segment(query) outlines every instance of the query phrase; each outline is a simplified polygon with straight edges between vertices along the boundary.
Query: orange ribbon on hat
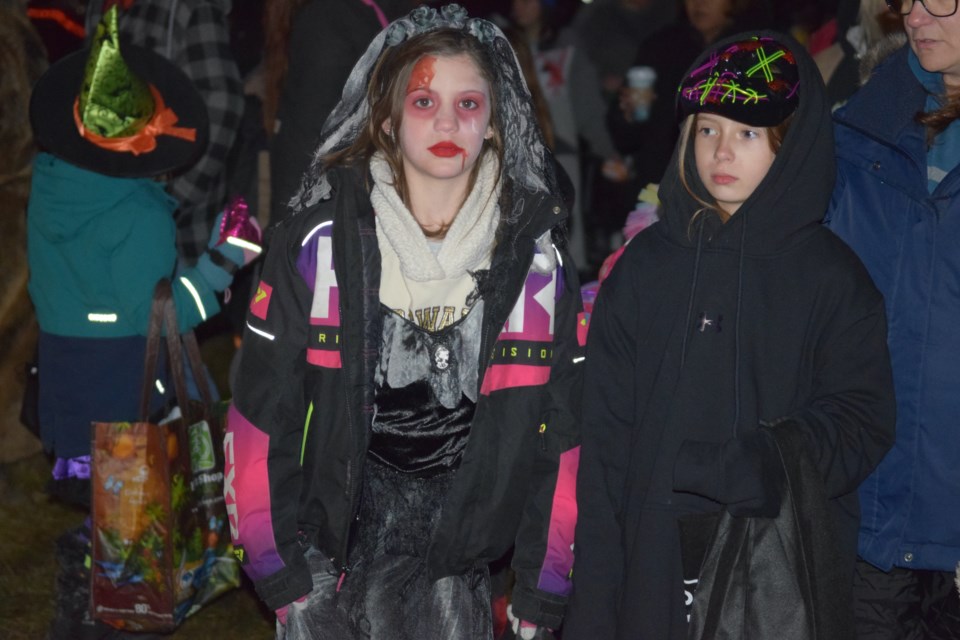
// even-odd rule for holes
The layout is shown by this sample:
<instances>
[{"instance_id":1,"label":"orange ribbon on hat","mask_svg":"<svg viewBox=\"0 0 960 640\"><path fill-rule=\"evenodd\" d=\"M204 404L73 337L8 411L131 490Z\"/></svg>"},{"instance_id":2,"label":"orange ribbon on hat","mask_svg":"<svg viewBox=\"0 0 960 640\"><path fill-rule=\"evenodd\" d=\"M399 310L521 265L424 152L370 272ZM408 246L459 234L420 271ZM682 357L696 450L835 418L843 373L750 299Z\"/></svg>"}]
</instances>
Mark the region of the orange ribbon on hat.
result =
<instances>
[{"instance_id":1,"label":"orange ribbon on hat","mask_svg":"<svg viewBox=\"0 0 960 640\"><path fill-rule=\"evenodd\" d=\"M166 135L194 142L196 138L196 128L175 127L179 117L164 102L161 95L152 83L149 87L154 100L155 110L153 115L140 131L131 136L112 138L103 137L85 128L79 114L79 97L75 100L73 110L75 123L81 136L90 142L100 147L113 151L131 153L136 156L153 151L157 147L156 136Z\"/></svg>"}]
</instances>

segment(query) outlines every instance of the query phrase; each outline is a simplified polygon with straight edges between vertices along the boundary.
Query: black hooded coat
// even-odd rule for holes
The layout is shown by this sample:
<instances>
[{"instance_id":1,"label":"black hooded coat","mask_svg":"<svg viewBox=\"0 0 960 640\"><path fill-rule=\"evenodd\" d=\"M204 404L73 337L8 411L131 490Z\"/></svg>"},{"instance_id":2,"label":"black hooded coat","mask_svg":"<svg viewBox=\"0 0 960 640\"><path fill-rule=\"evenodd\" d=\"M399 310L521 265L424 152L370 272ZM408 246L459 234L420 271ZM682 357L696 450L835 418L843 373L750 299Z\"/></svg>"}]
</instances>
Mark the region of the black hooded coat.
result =
<instances>
[{"instance_id":1,"label":"black hooded coat","mask_svg":"<svg viewBox=\"0 0 960 640\"><path fill-rule=\"evenodd\" d=\"M564 630L564 640L627 639L673 640L687 637L686 618L696 580L684 585L678 517L727 511L737 517L769 517L778 514L784 467L768 430L789 429L814 463L829 502L823 527L832 529L846 567L837 575L852 577L859 513L856 489L892 444L895 411L882 298L858 258L820 222L831 195L835 171L831 117L818 71L802 47L781 34L762 31L728 38L710 49L753 35L773 37L794 51L800 73L800 102L783 144L762 183L724 225L712 211L694 217L700 206L681 184L677 158L683 157L688 184L704 201L710 198L696 171L691 137L686 155L676 150L660 188L661 221L635 236L602 287L592 316L587 347L573 596ZM705 53L690 68L701 66Z\"/></svg>"}]
</instances>

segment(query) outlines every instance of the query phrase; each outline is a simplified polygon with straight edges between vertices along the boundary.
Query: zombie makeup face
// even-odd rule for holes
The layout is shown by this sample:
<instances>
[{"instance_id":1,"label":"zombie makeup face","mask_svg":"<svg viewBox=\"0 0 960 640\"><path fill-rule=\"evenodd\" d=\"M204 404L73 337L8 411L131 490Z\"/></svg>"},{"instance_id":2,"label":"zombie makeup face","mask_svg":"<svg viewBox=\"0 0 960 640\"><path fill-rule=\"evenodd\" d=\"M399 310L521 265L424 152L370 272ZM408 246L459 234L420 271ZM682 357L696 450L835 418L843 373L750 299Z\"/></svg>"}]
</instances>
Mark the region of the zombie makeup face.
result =
<instances>
[{"instance_id":1,"label":"zombie makeup face","mask_svg":"<svg viewBox=\"0 0 960 640\"><path fill-rule=\"evenodd\" d=\"M398 132L406 179L411 184L453 180L467 182L471 171L482 151L484 140L493 136L493 130L490 124L490 87L471 58L467 55L445 56L428 56L421 57L412 70L404 101L402 122ZM383 125L388 132L391 126L389 121Z\"/></svg>"}]
</instances>

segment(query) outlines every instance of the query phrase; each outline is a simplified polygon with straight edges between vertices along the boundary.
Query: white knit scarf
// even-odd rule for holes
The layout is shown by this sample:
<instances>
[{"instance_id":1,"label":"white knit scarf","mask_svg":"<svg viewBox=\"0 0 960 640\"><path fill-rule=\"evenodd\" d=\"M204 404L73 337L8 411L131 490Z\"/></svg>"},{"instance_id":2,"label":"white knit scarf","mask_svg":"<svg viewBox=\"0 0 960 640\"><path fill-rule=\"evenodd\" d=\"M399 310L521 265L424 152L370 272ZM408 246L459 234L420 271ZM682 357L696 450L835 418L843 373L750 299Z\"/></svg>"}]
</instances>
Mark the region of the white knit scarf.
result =
<instances>
[{"instance_id":1,"label":"white knit scarf","mask_svg":"<svg viewBox=\"0 0 960 640\"><path fill-rule=\"evenodd\" d=\"M385 159L378 153L371 158L370 169L374 184L371 194L371 201L377 217L376 232L382 254L388 246L397 255L404 278L418 282L457 279L467 274L467 270L474 270L488 266L500 217L499 206L500 183L497 179L498 167L496 157L491 153L487 153L481 163L474 187L449 228L438 253L434 255L420 226L412 214L402 201L394 186L392 173Z\"/></svg>"}]
</instances>

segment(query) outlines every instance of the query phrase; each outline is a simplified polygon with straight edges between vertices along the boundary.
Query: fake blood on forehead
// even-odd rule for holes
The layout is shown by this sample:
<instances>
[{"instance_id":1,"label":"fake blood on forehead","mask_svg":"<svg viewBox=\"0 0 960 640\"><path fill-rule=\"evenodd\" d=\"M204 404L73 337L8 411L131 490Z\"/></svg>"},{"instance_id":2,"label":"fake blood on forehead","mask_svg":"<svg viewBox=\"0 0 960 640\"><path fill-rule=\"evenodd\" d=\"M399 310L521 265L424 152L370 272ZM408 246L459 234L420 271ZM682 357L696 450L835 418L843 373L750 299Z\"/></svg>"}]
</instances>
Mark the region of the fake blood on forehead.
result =
<instances>
[{"instance_id":1,"label":"fake blood on forehead","mask_svg":"<svg viewBox=\"0 0 960 640\"><path fill-rule=\"evenodd\" d=\"M411 93L416 90L429 89L435 74L435 66L437 58L433 56L427 55L419 59L414 66L411 73L407 88L407 94Z\"/></svg>"},{"instance_id":2,"label":"fake blood on forehead","mask_svg":"<svg viewBox=\"0 0 960 640\"><path fill-rule=\"evenodd\" d=\"M433 79L435 78L436 70L437 57L430 55L424 55L413 66L408 82L406 94L409 95L417 91L430 91ZM465 168L468 155L467 150L457 146L457 151L453 155L461 155L461 169ZM432 152L439 157L452 157L449 149L443 149L438 152L431 149Z\"/></svg>"}]
</instances>

